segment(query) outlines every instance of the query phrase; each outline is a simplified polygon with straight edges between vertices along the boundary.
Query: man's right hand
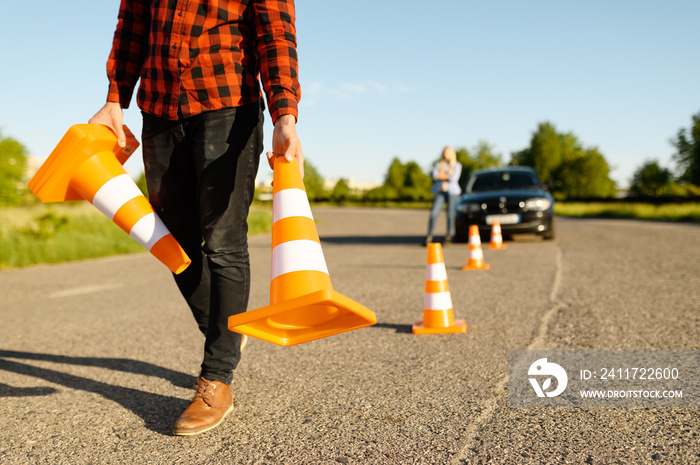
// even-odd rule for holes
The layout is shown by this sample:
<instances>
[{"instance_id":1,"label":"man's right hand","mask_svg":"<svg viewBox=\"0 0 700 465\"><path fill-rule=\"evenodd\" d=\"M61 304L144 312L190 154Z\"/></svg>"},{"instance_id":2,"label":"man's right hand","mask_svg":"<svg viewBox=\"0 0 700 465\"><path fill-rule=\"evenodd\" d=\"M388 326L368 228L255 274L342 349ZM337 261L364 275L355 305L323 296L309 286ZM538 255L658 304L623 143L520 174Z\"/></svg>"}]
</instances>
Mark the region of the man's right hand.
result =
<instances>
[{"instance_id":1,"label":"man's right hand","mask_svg":"<svg viewBox=\"0 0 700 465\"><path fill-rule=\"evenodd\" d=\"M124 148L126 145L126 136L123 127L123 113L120 104L117 102L108 102L87 122L91 124L101 124L107 126L113 130L117 137L119 146Z\"/></svg>"}]
</instances>

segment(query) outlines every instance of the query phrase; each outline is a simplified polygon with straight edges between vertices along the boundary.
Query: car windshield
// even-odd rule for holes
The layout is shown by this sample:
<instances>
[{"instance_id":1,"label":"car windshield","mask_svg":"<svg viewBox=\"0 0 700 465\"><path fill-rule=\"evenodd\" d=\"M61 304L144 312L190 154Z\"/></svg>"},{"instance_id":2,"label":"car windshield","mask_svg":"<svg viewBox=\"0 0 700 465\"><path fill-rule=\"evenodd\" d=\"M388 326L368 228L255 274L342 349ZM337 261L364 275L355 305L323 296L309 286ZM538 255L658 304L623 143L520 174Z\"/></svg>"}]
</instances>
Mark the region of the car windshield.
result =
<instances>
[{"instance_id":1,"label":"car windshield","mask_svg":"<svg viewBox=\"0 0 700 465\"><path fill-rule=\"evenodd\" d=\"M492 172L479 174L472 178L470 184L466 190L471 193L498 190L533 189L539 189L542 187L540 181L533 173L523 172L502 172Z\"/></svg>"}]
</instances>

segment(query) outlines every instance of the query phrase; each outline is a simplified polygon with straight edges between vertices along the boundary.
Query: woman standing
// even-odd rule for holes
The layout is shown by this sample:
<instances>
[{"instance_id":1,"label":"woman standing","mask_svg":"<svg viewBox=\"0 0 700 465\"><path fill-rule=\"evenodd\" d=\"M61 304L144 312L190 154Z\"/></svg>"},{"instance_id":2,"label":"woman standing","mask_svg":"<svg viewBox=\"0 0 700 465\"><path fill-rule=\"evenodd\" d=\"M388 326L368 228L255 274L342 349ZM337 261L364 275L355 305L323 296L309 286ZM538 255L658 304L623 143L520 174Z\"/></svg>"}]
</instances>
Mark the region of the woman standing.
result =
<instances>
[{"instance_id":1,"label":"woman standing","mask_svg":"<svg viewBox=\"0 0 700 465\"><path fill-rule=\"evenodd\" d=\"M444 148L441 159L435 164L432 175L433 179L433 183L432 192L435 196L431 210L427 237L424 244L425 245L432 242L432 237L436 220L442 210L445 203L447 203L447 231L444 243L446 244L450 243L455 224L456 208L457 201L461 193L461 188L458 182L460 178L462 170L462 166L456 159L456 152L449 146Z\"/></svg>"}]
</instances>

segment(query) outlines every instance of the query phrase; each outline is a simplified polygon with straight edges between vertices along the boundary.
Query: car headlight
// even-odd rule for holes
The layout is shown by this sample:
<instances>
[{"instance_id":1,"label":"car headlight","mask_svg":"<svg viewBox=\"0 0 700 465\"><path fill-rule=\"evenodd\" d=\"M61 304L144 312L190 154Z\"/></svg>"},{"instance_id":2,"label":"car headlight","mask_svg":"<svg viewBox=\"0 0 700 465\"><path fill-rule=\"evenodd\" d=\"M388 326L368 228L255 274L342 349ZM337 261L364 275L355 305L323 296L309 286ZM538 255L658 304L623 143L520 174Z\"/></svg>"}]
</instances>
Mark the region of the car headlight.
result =
<instances>
[{"instance_id":1,"label":"car headlight","mask_svg":"<svg viewBox=\"0 0 700 465\"><path fill-rule=\"evenodd\" d=\"M526 211L545 211L551 206L551 202L548 198L533 198L526 201L523 210Z\"/></svg>"},{"instance_id":2,"label":"car headlight","mask_svg":"<svg viewBox=\"0 0 700 465\"><path fill-rule=\"evenodd\" d=\"M481 204L477 203L466 202L459 205L458 209L462 214L475 213L481 211Z\"/></svg>"}]
</instances>

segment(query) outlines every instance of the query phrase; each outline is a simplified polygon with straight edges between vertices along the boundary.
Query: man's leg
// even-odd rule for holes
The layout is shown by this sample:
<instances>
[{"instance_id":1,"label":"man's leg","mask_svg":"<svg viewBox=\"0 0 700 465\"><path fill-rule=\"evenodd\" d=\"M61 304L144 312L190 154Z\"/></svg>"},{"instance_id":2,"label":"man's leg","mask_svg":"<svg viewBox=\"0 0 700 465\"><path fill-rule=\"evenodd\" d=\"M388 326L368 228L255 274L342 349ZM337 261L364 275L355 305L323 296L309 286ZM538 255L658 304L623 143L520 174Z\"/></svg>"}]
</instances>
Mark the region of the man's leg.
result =
<instances>
[{"instance_id":1,"label":"man's leg","mask_svg":"<svg viewBox=\"0 0 700 465\"><path fill-rule=\"evenodd\" d=\"M202 236L199 226L198 185L198 176L183 122L166 120L143 113L142 146L145 172L149 194L149 200L156 212L188 255L192 261L189 267L179 275L174 275L176 283L188 304L201 332L206 335L208 326L210 299L210 274L207 262L202 250Z\"/></svg>"},{"instance_id":2,"label":"man's leg","mask_svg":"<svg viewBox=\"0 0 700 465\"><path fill-rule=\"evenodd\" d=\"M227 330L228 317L246 310L250 283L249 262L247 244L247 215L254 193L254 181L262 148L262 112L258 104L207 113L172 123L158 120L156 125L147 114L144 118L144 156L151 195L164 222L194 262L176 280L206 338L201 374L194 400L176 423L174 435L198 434L216 427L233 408L233 400L229 387L233 372L240 359L241 335ZM159 157L152 155L157 149L162 153Z\"/></svg>"},{"instance_id":3,"label":"man's leg","mask_svg":"<svg viewBox=\"0 0 700 465\"><path fill-rule=\"evenodd\" d=\"M209 380L230 384L234 370L240 359L241 334L228 330L228 317L246 311L250 287L250 269L247 238L247 217L254 194L254 183L263 146L262 130L263 120L261 107L257 103L236 108L207 113L193 117L189 123L188 133L192 135L191 144L199 178L199 222L203 240L203 247L210 275L210 299L209 320L201 376Z\"/></svg>"}]
</instances>

